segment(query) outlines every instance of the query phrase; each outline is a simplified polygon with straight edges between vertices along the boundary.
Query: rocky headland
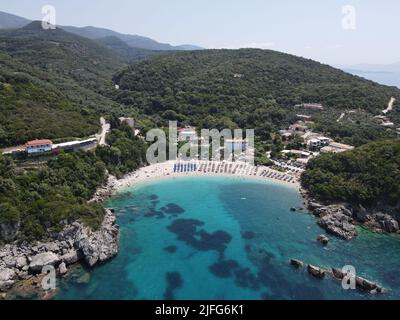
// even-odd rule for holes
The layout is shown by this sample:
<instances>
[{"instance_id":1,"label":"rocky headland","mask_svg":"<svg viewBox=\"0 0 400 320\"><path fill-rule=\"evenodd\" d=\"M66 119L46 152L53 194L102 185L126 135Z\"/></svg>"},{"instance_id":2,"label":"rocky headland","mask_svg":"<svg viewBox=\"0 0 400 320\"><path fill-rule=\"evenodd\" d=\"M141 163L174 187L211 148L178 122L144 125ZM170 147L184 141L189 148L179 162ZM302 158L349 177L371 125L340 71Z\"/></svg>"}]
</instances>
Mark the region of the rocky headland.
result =
<instances>
[{"instance_id":1,"label":"rocky headland","mask_svg":"<svg viewBox=\"0 0 400 320\"><path fill-rule=\"evenodd\" d=\"M108 260L117 255L119 247L119 227L116 223L116 218L112 209L107 209L104 218L103 222L97 231L93 231L79 222L74 222L66 226L61 232L57 233L51 234L51 239L46 243L37 242L33 244L29 243L17 243L7 244L0 247L0 299L6 299L8 291L16 286L23 289L30 290L32 286L40 287L40 278L43 276L42 271L44 266L54 266L57 276L62 276L68 273L69 267L79 262L83 263L90 267Z\"/></svg>"},{"instance_id":2,"label":"rocky headland","mask_svg":"<svg viewBox=\"0 0 400 320\"><path fill-rule=\"evenodd\" d=\"M346 203L334 204L321 204L316 200L308 197L307 191L301 190L301 193L305 199L305 205L309 211L313 213L318 219L317 223L329 233L345 240L350 240L354 238L358 235L357 232L356 225L362 225L376 232L383 233L383 232L400 234L400 209L383 206L372 209L367 209L360 205L355 206Z\"/></svg>"}]
</instances>

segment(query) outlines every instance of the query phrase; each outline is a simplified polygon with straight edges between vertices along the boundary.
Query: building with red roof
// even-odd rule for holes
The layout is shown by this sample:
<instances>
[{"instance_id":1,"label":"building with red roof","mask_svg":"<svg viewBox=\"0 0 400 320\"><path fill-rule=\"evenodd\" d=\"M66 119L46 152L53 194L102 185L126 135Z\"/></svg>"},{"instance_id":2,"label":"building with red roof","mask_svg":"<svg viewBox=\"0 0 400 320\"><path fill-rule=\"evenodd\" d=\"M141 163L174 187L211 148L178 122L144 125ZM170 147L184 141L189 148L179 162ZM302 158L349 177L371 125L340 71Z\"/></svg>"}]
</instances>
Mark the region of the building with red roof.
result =
<instances>
[{"instance_id":1,"label":"building with red roof","mask_svg":"<svg viewBox=\"0 0 400 320\"><path fill-rule=\"evenodd\" d=\"M52 151L53 143L51 140L44 139L46 140L36 140L28 141L25 145L25 149L28 154L40 153Z\"/></svg>"}]
</instances>

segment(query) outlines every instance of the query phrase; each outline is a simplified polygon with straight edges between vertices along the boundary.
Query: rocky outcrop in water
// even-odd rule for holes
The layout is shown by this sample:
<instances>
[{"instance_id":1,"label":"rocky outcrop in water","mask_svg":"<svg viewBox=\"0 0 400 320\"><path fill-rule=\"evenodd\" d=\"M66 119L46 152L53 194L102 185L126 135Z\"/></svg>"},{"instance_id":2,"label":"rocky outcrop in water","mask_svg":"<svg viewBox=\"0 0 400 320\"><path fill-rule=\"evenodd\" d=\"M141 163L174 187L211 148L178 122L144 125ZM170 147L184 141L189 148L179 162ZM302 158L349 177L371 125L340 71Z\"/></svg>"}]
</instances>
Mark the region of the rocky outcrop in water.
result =
<instances>
[{"instance_id":1,"label":"rocky outcrop in water","mask_svg":"<svg viewBox=\"0 0 400 320\"><path fill-rule=\"evenodd\" d=\"M319 218L318 224L328 232L343 239L350 240L357 236L357 231L354 224L353 225L354 220L352 216L352 212L344 205L329 205L331 206L319 207L313 211L315 215Z\"/></svg>"},{"instance_id":2,"label":"rocky outcrop in water","mask_svg":"<svg viewBox=\"0 0 400 320\"><path fill-rule=\"evenodd\" d=\"M66 227L59 233L52 235L53 240L46 243L40 243L30 244L26 243L18 244L8 244L0 248L0 291L5 291L11 288L17 281L30 279L35 274L41 273L43 267L51 265L57 269L59 275L64 275L67 271L67 266L71 265L80 261L84 261L87 265L91 267L112 258L118 253L119 235L119 227L116 223L115 215L109 210L107 210L102 224L98 230L94 232L77 221Z\"/></svg>"},{"instance_id":3,"label":"rocky outcrop in water","mask_svg":"<svg viewBox=\"0 0 400 320\"><path fill-rule=\"evenodd\" d=\"M306 269L309 274L314 277L318 279L330 278L337 281L342 281L345 277L352 276L355 282L355 289L368 292L373 294L380 293L384 293L385 289L377 283L358 276L347 273L340 269L334 268L329 269L325 269L321 267L309 264L308 264ZM295 259L291 259L289 263L297 269L302 269L304 265L302 261Z\"/></svg>"},{"instance_id":4,"label":"rocky outcrop in water","mask_svg":"<svg viewBox=\"0 0 400 320\"><path fill-rule=\"evenodd\" d=\"M327 246L329 242L329 238L328 237L324 235L320 235L319 237L318 235L317 241L321 243L321 244L326 246L326 244Z\"/></svg>"},{"instance_id":5,"label":"rocky outcrop in water","mask_svg":"<svg viewBox=\"0 0 400 320\"><path fill-rule=\"evenodd\" d=\"M291 259L290 262L291 265L298 269L298 268L302 268L304 264L302 261L295 259Z\"/></svg>"},{"instance_id":6,"label":"rocky outcrop in water","mask_svg":"<svg viewBox=\"0 0 400 320\"><path fill-rule=\"evenodd\" d=\"M310 263L307 267L307 269L308 273L312 275L312 276L316 278L321 279L325 277L325 271L322 269L316 266L310 265Z\"/></svg>"},{"instance_id":7,"label":"rocky outcrop in water","mask_svg":"<svg viewBox=\"0 0 400 320\"><path fill-rule=\"evenodd\" d=\"M301 189L300 191L305 200L305 205L318 219L318 224L328 232L343 239L350 240L357 236L357 232L355 226L357 224L361 224L371 229L376 232L399 233L400 235L400 207L391 207L383 205L377 206L372 209L367 209L360 205L340 204L324 205L319 203L314 199L309 198L306 190Z\"/></svg>"}]
</instances>

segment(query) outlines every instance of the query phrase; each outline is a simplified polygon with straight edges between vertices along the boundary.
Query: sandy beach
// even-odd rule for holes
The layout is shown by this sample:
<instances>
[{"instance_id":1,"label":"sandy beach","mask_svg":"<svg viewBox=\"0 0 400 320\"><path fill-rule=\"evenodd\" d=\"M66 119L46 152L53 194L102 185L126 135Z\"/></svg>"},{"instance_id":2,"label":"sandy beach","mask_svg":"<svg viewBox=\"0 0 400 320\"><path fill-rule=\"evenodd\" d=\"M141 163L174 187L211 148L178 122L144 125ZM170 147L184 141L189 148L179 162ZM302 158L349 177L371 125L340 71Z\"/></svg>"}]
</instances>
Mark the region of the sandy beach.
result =
<instances>
[{"instance_id":1,"label":"sandy beach","mask_svg":"<svg viewBox=\"0 0 400 320\"><path fill-rule=\"evenodd\" d=\"M290 171L282 172L263 166L253 166L245 163L237 162L200 161L193 162L177 161L168 161L166 162L147 166L126 175L121 179L118 180L114 178L110 179L108 186L108 193L113 194L117 192L123 191L123 189L138 186L145 183L162 179L172 179L180 177L213 176L220 176L237 178L238 180L251 179L262 181L270 181L300 190L299 174Z\"/></svg>"}]
</instances>

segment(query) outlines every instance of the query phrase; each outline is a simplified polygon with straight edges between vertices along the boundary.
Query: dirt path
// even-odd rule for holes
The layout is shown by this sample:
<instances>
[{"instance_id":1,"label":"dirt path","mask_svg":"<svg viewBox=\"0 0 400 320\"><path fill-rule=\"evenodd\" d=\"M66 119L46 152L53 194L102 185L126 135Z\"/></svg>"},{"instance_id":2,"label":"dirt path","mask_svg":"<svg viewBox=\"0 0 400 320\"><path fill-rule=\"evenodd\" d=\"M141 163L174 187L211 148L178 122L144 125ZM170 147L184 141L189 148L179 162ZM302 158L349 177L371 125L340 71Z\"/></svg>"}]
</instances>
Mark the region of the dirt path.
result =
<instances>
[{"instance_id":1,"label":"dirt path","mask_svg":"<svg viewBox=\"0 0 400 320\"><path fill-rule=\"evenodd\" d=\"M4 154L10 154L14 152L23 151L25 150L25 146L24 145L20 145L20 146L9 147L7 148L1 149L1 153Z\"/></svg>"},{"instance_id":2,"label":"dirt path","mask_svg":"<svg viewBox=\"0 0 400 320\"><path fill-rule=\"evenodd\" d=\"M394 97L392 97L389 102L388 104L388 108L382 111L385 115L386 114L389 112L393 111L394 105L394 104L396 100Z\"/></svg>"},{"instance_id":3,"label":"dirt path","mask_svg":"<svg viewBox=\"0 0 400 320\"><path fill-rule=\"evenodd\" d=\"M101 116L100 121L102 128L101 133L96 135L97 140L100 146L101 145L106 145L106 136L107 134L110 130L110 124L106 122L104 118L102 117Z\"/></svg>"}]
</instances>

